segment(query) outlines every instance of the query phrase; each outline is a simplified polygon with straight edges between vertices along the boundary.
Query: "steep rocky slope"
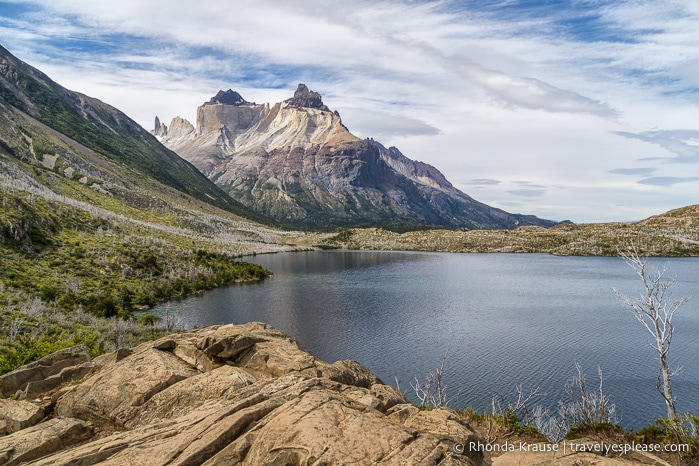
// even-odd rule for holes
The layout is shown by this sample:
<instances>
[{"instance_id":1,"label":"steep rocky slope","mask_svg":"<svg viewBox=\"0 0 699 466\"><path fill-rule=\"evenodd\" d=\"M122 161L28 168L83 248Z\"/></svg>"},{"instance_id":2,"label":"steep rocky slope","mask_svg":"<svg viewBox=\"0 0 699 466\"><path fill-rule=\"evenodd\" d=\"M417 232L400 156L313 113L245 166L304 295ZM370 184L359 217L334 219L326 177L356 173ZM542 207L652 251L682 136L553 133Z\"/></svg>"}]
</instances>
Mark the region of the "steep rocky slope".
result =
<instances>
[{"instance_id":1,"label":"steep rocky slope","mask_svg":"<svg viewBox=\"0 0 699 466\"><path fill-rule=\"evenodd\" d=\"M190 164L160 144L157 139L113 107L62 87L41 72L0 48L0 311L0 374L63 347L85 342L93 355L110 349L108 329L127 324L122 320L114 321L113 316L128 318L135 312L161 301L244 280L261 278L260 272L237 260L240 255L298 249L292 232L284 232L243 218L236 214L258 215L231 199ZM147 327L129 334L142 340L145 335L154 337Z\"/></svg>"},{"instance_id":2,"label":"steep rocky slope","mask_svg":"<svg viewBox=\"0 0 699 466\"><path fill-rule=\"evenodd\" d=\"M125 199L129 196L122 193L145 183L157 183L174 191L185 194L233 213L262 220L262 218L229 197L206 178L194 167L158 142L156 138L119 110L94 98L65 89L42 72L15 57L0 45L0 116L2 123L0 130L0 155L7 155L26 162L39 162L43 167L107 192Z\"/></svg>"},{"instance_id":3,"label":"steep rocky slope","mask_svg":"<svg viewBox=\"0 0 699 466\"><path fill-rule=\"evenodd\" d=\"M323 103L320 95L300 83L293 98L270 106L251 103L232 90L220 92L197 110L197 120L194 125L178 117L167 127L157 120L154 132L165 145L192 163L203 173L234 198L257 212L287 223L319 227L346 226L382 226L405 229L429 225L474 229L513 228L524 225L552 226L554 222L523 215L514 215L478 202L452 186L436 168L407 158L395 148L388 149L372 139L361 140L348 131L337 112L333 112Z\"/></svg>"}]
</instances>

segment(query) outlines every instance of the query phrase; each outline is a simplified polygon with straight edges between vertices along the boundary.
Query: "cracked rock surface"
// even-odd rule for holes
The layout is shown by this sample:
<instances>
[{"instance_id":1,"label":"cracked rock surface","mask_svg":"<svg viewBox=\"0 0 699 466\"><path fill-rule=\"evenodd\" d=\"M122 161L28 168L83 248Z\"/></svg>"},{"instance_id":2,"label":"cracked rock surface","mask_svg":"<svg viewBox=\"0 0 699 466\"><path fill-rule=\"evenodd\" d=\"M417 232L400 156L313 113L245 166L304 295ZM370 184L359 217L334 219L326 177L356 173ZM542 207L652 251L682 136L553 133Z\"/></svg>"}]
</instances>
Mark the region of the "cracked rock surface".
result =
<instances>
[{"instance_id":1,"label":"cracked rock surface","mask_svg":"<svg viewBox=\"0 0 699 466\"><path fill-rule=\"evenodd\" d=\"M94 359L92 371L78 383L61 388L50 419L30 428L0 439L0 464L66 465L71 464L156 465L367 464L464 465L479 466L489 463L481 454L459 455L453 452L454 444L477 439L467 424L452 410L421 411L410 404L398 390L384 384L366 368L353 361L340 361L330 364L316 358L280 332L262 323L216 326L170 336L138 346L130 352L113 353ZM21 433L30 437L29 446L18 441Z\"/></svg>"}]
</instances>

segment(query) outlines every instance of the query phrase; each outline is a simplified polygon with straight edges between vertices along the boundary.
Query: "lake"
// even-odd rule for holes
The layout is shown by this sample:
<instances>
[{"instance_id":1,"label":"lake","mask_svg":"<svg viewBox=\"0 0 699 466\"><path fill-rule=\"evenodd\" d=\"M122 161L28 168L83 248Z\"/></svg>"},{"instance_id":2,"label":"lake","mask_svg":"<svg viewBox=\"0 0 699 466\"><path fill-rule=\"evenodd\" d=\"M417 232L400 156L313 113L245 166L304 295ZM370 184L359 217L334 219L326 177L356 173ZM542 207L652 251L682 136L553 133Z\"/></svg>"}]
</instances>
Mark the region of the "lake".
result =
<instances>
[{"instance_id":1,"label":"lake","mask_svg":"<svg viewBox=\"0 0 699 466\"><path fill-rule=\"evenodd\" d=\"M414 401L409 383L437 369L446 353L444 375L452 408L472 406L480 410L489 410L493 395L513 399L518 383L527 392L537 387L546 394L538 403L552 407L565 396L564 384L575 375L575 362L582 364L589 386L597 389L597 366L604 372L604 391L612 396L622 426L638 429L666 413L663 399L655 389L658 365L655 351L648 346L651 337L620 302L613 291L614 287L632 297L640 291L641 282L621 258L581 257L559 257L542 254L470 254L357 251L319 251L255 256L247 259L273 271L275 276L261 283L227 287L153 309L160 315L168 309L189 327L255 321L267 322L283 331L323 360L355 359L370 369L387 384L396 385ZM670 354L670 366L685 368L672 382L679 412L699 412L699 295L683 306L674 320L676 330ZM678 279L671 289L674 297L698 295L699 258L649 259L649 264L668 267L668 274Z\"/></svg>"}]
</instances>

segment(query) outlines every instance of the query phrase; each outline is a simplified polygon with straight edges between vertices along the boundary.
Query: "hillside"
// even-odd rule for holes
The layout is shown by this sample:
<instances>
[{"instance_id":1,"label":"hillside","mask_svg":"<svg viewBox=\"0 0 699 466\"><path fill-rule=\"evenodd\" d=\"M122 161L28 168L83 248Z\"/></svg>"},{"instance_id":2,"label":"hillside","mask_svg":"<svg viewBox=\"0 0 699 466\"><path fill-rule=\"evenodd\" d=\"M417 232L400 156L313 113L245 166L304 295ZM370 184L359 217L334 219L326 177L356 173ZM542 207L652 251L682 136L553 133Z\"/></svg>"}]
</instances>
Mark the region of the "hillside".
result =
<instances>
[{"instance_id":1,"label":"hillside","mask_svg":"<svg viewBox=\"0 0 699 466\"><path fill-rule=\"evenodd\" d=\"M547 229L536 227L522 227L512 230L465 231L455 230L431 230L407 232L402 234L380 229L347 229L334 236L317 239L318 244L331 248L390 250L403 250L482 253L488 252L523 253L545 253L557 255L615 256L632 244L636 246L641 254L647 256L699 256L699 206L695 205L673 210L635 223L563 224Z\"/></svg>"},{"instance_id":2,"label":"hillside","mask_svg":"<svg viewBox=\"0 0 699 466\"><path fill-rule=\"evenodd\" d=\"M293 97L273 105L248 102L234 90L222 91L197 109L197 120L194 125L178 117L168 126L162 125L157 117L154 132L164 144L192 163L203 173L234 198L259 213L288 224L317 228L382 226L396 231L435 226L474 229L509 229L524 225L551 226L556 223L531 216L512 214L483 204L455 188L435 167L408 159L396 148L387 148L372 139L363 140L353 135L343 124L339 114L330 110L322 101L321 95L300 84Z\"/></svg>"},{"instance_id":3,"label":"hillside","mask_svg":"<svg viewBox=\"0 0 699 466\"><path fill-rule=\"evenodd\" d=\"M82 179L103 164L102 158L131 169L133 173L161 183L203 201L237 214L261 218L231 199L214 186L191 165L157 142L155 138L120 111L96 99L66 89L56 83L43 73L18 59L0 46L0 99L5 105L5 115L9 106L26 117L25 121L36 120L51 128L64 143L62 147L50 138L38 138L32 142L33 157L45 165L53 165L58 162L65 164L74 179ZM29 142L29 135L16 131L8 135L11 124L5 130L0 143L4 150L22 157L23 148L22 139ZM76 156L91 165L82 171L70 166L71 159ZM72 146L74 152L65 147L66 142ZM129 185L133 179L121 179ZM87 153L81 148L88 148Z\"/></svg>"},{"instance_id":4,"label":"hillside","mask_svg":"<svg viewBox=\"0 0 699 466\"><path fill-rule=\"evenodd\" d=\"M188 163L161 145L155 138L118 110L87 96L68 91L37 70L0 48L0 265L0 373L65 346L83 342L94 354L158 335L156 328L139 326L134 320L121 324L114 317L127 319L159 302L229 284L264 279L270 272L237 260L241 255L299 249L300 233L281 232L237 215L259 216L232 200Z\"/></svg>"}]
</instances>

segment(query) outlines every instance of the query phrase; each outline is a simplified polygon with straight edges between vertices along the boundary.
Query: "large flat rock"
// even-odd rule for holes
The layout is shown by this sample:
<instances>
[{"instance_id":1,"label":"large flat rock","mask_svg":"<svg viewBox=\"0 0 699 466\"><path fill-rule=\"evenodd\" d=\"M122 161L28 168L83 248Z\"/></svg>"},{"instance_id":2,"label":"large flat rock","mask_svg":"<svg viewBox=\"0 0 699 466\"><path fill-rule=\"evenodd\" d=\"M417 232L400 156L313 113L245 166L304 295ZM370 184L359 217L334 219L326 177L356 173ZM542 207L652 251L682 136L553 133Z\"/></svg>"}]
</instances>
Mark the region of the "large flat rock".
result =
<instances>
[{"instance_id":1,"label":"large flat rock","mask_svg":"<svg viewBox=\"0 0 699 466\"><path fill-rule=\"evenodd\" d=\"M42 408L32 403L24 401L20 401L9 399L0 399L0 420L4 420L7 433L12 433L35 425L41 421L44 416L44 412Z\"/></svg>"},{"instance_id":2,"label":"large flat rock","mask_svg":"<svg viewBox=\"0 0 699 466\"><path fill-rule=\"evenodd\" d=\"M37 361L0 376L0 395L7 397L14 394L18 391L25 390L30 382L40 382L57 375L61 373L64 369L75 366L79 366L90 361L90 357L85 347L81 345L64 349L51 354Z\"/></svg>"},{"instance_id":3,"label":"large flat rock","mask_svg":"<svg viewBox=\"0 0 699 466\"><path fill-rule=\"evenodd\" d=\"M24 463L53 453L67 448L75 444L89 439L93 434L91 428L85 422L75 419L55 418L46 422L14 433L5 437L0 438L0 466L9 466Z\"/></svg>"}]
</instances>

